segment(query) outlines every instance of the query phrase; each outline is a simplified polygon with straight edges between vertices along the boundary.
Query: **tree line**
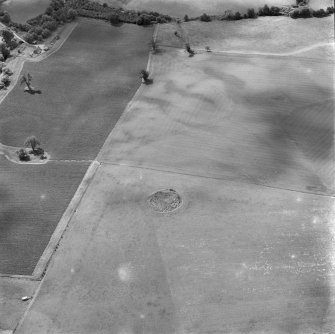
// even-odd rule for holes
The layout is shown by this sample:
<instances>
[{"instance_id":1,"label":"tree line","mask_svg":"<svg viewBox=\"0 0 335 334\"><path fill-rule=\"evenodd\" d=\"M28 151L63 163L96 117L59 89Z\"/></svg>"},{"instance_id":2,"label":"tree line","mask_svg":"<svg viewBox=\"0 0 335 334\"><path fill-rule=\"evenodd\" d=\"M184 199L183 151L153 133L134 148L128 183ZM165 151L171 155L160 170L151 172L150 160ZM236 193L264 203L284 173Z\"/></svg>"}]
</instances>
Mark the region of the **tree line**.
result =
<instances>
[{"instance_id":1,"label":"tree line","mask_svg":"<svg viewBox=\"0 0 335 334\"><path fill-rule=\"evenodd\" d=\"M209 15L205 13L198 17L191 18L187 15L184 16L184 22L199 20L203 22L209 22L213 20L233 20L250 19L254 19L258 17L267 16L278 16L285 15L281 7L273 6L269 7L266 3L264 6L259 8L258 11L253 8L246 9L248 10L243 14L238 11L234 12L230 10L225 11L224 15ZM325 9L313 10L308 7L308 0L296 0L297 5L293 7L290 13L290 17L295 18L302 18L317 17L319 18L328 16L334 13L334 7L327 7L326 11Z\"/></svg>"},{"instance_id":2,"label":"tree line","mask_svg":"<svg viewBox=\"0 0 335 334\"><path fill-rule=\"evenodd\" d=\"M0 10L0 21L9 27L25 32L23 38L29 43L36 41L41 41L49 37L59 26L72 21L78 16L106 20L113 24L124 23L131 23L145 26L157 23L166 23L172 21L172 17L155 12L129 10L125 10L121 8L117 8L109 7L106 3L102 4L88 0L52 0L44 13L28 20L25 24L16 23L12 21L8 12Z\"/></svg>"}]
</instances>

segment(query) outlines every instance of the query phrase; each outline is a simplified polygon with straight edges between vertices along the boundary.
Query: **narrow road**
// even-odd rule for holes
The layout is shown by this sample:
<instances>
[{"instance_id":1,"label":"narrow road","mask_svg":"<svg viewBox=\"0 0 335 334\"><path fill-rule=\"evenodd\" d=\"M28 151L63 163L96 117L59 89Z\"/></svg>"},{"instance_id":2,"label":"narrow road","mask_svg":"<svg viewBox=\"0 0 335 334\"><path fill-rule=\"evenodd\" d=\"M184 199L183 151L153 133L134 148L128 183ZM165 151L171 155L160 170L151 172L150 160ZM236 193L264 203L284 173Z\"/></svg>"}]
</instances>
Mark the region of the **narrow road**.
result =
<instances>
[{"instance_id":1,"label":"narrow road","mask_svg":"<svg viewBox=\"0 0 335 334\"><path fill-rule=\"evenodd\" d=\"M290 52L278 53L265 52L251 51L231 50L222 51L218 50L212 50L210 51L214 53L225 54L235 54L250 55L271 56L290 56L295 55L315 49L326 46L333 46L334 48L334 43L326 43L322 42L324 43L318 43L296 50ZM204 49L196 49L196 48L193 50L198 51L207 51Z\"/></svg>"},{"instance_id":2,"label":"narrow road","mask_svg":"<svg viewBox=\"0 0 335 334\"><path fill-rule=\"evenodd\" d=\"M30 44L27 42L14 31L13 30L2 23L0 21L0 27L4 28L12 32L16 38L24 42L25 43Z\"/></svg>"}]
</instances>

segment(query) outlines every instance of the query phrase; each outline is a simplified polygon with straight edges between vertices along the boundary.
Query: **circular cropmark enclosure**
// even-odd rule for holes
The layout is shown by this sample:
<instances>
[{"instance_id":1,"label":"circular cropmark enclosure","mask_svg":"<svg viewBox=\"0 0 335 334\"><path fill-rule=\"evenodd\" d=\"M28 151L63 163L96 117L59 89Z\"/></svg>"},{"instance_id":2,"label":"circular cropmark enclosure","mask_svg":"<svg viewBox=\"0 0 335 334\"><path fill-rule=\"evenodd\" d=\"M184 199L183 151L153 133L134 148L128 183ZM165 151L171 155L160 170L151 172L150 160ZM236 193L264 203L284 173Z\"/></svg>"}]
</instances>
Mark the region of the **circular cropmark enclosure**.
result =
<instances>
[{"instance_id":1,"label":"circular cropmark enclosure","mask_svg":"<svg viewBox=\"0 0 335 334\"><path fill-rule=\"evenodd\" d=\"M148 202L151 208L155 211L163 213L170 212L177 210L182 204L182 200L180 195L173 189L164 189L166 190L161 190L154 193L148 197Z\"/></svg>"}]
</instances>

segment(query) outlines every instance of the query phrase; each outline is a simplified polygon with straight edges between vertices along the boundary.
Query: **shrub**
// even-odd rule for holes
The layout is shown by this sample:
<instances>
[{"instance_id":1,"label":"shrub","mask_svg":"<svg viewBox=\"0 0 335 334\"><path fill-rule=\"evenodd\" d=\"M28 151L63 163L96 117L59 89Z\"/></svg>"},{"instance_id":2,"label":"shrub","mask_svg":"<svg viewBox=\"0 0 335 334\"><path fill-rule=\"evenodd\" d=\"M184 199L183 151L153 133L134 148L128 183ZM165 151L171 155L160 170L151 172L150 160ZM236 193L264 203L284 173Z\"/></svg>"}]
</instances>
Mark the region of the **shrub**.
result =
<instances>
[{"instance_id":1,"label":"shrub","mask_svg":"<svg viewBox=\"0 0 335 334\"><path fill-rule=\"evenodd\" d=\"M249 8L247 11L247 17L250 18L255 18L257 17L254 9L253 8Z\"/></svg>"},{"instance_id":2,"label":"shrub","mask_svg":"<svg viewBox=\"0 0 335 334\"><path fill-rule=\"evenodd\" d=\"M7 29L3 29L5 30L2 30L1 35L3 39L6 44L7 45L11 42L14 37L14 36L13 32Z\"/></svg>"},{"instance_id":3,"label":"shrub","mask_svg":"<svg viewBox=\"0 0 335 334\"><path fill-rule=\"evenodd\" d=\"M149 72L146 70L141 70L140 74L142 79L145 81L147 81L149 77Z\"/></svg>"},{"instance_id":4,"label":"shrub","mask_svg":"<svg viewBox=\"0 0 335 334\"><path fill-rule=\"evenodd\" d=\"M258 14L260 16L269 16L270 14L270 9L266 3L264 6L265 7L260 8Z\"/></svg>"},{"instance_id":5,"label":"shrub","mask_svg":"<svg viewBox=\"0 0 335 334\"><path fill-rule=\"evenodd\" d=\"M313 16L316 17L317 17L321 18L329 15L328 12L327 12L323 9L319 9L321 10L317 10L313 12Z\"/></svg>"},{"instance_id":6,"label":"shrub","mask_svg":"<svg viewBox=\"0 0 335 334\"><path fill-rule=\"evenodd\" d=\"M43 23L42 27L43 29L47 29L51 31L53 31L57 29L58 25L58 23L54 20L50 21L47 21Z\"/></svg>"},{"instance_id":7,"label":"shrub","mask_svg":"<svg viewBox=\"0 0 335 334\"><path fill-rule=\"evenodd\" d=\"M43 29L42 33L42 37L45 38L49 37L51 35L51 31L48 29Z\"/></svg>"},{"instance_id":8,"label":"shrub","mask_svg":"<svg viewBox=\"0 0 335 334\"><path fill-rule=\"evenodd\" d=\"M20 149L16 152L18 156L20 161L30 161L30 157L25 149L22 148Z\"/></svg>"},{"instance_id":9,"label":"shrub","mask_svg":"<svg viewBox=\"0 0 335 334\"><path fill-rule=\"evenodd\" d=\"M78 15L77 11L73 9L69 9L67 13L67 19L71 21L73 21Z\"/></svg>"},{"instance_id":10,"label":"shrub","mask_svg":"<svg viewBox=\"0 0 335 334\"><path fill-rule=\"evenodd\" d=\"M242 19L242 14L241 16L240 12L236 12L234 18L235 20L239 20Z\"/></svg>"},{"instance_id":11,"label":"shrub","mask_svg":"<svg viewBox=\"0 0 335 334\"><path fill-rule=\"evenodd\" d=\"M157 19L157 23L162 24L169 22L165 19L167 18L159 17Z\"/></svg>"},{"instance_id":12,"label":"shrub","mask_svg":"<svg viewBox=\"0 0 335 334\"><path fill-rule=\"evenodd\" d=\"M3 43L1 43L0 46L0 52L2 55L5 61L10 55L10 49Z\"/></svg>"},{"instance_id":13,"label":"shrub","mask_svg":"<svg viewBox=\"0 0 335 334\"><path fill-rule=\"evenodd\" d=\"M120 19L118 15L114 13L112 13L111 15L110 13L109 20L112 25L120 24L118 23L120 23Z\"/></svg>"},{"instance_id":14,"label":"shrub","mask_svg":"<svg viewBox=\"0 0 335 334\"><path fill-rule=\"evenodd\" d=\"M185 15L184 17L184 21L187 22L189 21L189 19L188 15Z\"/></svg>"},{"instance_id":15,"label":"shrub","mask_svg":"<svg viewBox=\"0 0 335 334\"><path fill-rule=\"evenodd\" d=\"M302 8L300 12L300 17L304 18L308 18L312 16L311 11L309 8Z\"/></svg>"},{"instance_id":16,"label":"shrub","mask_svg":"<svg viewBox=\"0 0 335 334\"><path fill-rule=\"evenodd\" d=\"M139 25L144 25L142 26L153 24L151 23L156 22L156 17L152 15L145 14L141 14L137 21L138 26Z\"/></svg>"},{"instance_id":17,"label":"shrub","mask_svg":"<svg viewBox=\"0 0 335 334\"><path fill-rule=\"evenodd\" d=\"M3 13L4 14L0 16L0 22L4 23L5 24L9 24L11 21L10 14L9 16L8 12L4 11Z\"/></svg>"},{"instance_id":18,"label":"shrub","mask_svg":"<svg viewBox=\"0 0 335 334\"><path fill-rule=\"evenodd\" d=\"M279 7L273 6L272 6L270 10L270 16L280 16L281 14L281 9Z\"/></svg>"},{"instance_id":19,"label":"shrub","mask_svg":"<svg viewBox=\"0 0 335 334\"><path fill-rule=\"evenodd\" d=\"M45 152L43 148L39 147L35 148L35 150L30 150L29 153L31 154L38 155L36 156L44 155Z\"/></svg>"},{"instance_id":20,"label":"shrub","mask_svg":"<svg viewBox=\"0 0 335 334\"><path fill-rule=\"evenodd\" d=\"M211 20L210 16L205 13L203 13L200 17L200 21L206 22L210 22Z\"/></svg>"},{"instance_id":21,"label":"shrub","mask_svg":"<svg viewBox=\"0 0 335 334\"><path fill-rule=\"evenodd\" d=\"M334 13L334 7L327 7L327 13L330 14Z\"/></svg>"},{"instance_id":22,"label":"shrub","mask_svg":"<svg viewBox=\"0 0 335 334\"><path fill-rule=\"evenodd\" d=\"M35 39L33 35L30 33L26 33L23 37L23 38L26 42L31 44L32 43L33 43Z\"/></svg>"},{"instance_id":23,"label":"shrub","mask_svg":"<svg viewBox=\"0 0 335 334\"><path fill-rule=\"evenodd\" d=\"M1 80L1 81L4 86L4 87L8 87L9 86L11 81L10 80L8 76L4 76Z\"/></svg>"},{"instance_id":24,"label":"shrub","mask_svg":"<svg viewBox=\"0 0 335 334\"><path fill-rule=\"evenodd\" d=\"M6 75L8 76L12 76L13 75L13 71L9 68L2 68L2 72Z\"/></svg>"},{"instance_id":25,"label":"shrub","mask_svg":"<svg viewBox=\"0 0 335 334\"><path fill-rule=\"evenodd\" d=\"M185 46L186 51L188 52L190 56L193 56L195 53L193 49L191 47L189 43L186 43Z\"/></svg>"}]
</instances>

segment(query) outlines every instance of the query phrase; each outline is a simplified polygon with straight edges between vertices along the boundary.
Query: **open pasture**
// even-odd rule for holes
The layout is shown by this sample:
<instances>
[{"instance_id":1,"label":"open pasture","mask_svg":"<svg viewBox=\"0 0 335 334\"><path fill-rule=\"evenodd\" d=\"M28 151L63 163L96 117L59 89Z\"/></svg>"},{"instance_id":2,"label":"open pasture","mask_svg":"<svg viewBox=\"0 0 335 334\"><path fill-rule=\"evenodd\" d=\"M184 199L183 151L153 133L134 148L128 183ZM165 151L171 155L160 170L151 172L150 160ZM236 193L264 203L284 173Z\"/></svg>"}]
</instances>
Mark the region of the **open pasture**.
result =
<instances>
[{"instance_id":1,"label":"open pasture","mask_svg":"<svg viewBox=\"0 0 335 334\"><path fill-rule=\"evenodd\" d=\"M276 187L327 194L334 192L332 173L334 166L334 149L332 140L334 131L333 112L334 108L332 64L308 59L289 57L265 57L245 55L198 54L191 58L181 49L162 49L154 58L152 65L154 84L145 88L139 98L127 112L118 127L114 129L100 154L101 161L130 164L197 175L214 177L260 184Z\"/></svg>"},{"instance_id":2,"label":"open pasture","mask_svg":"<svg viewBox=\"0 0 335 334\"><path fill-rule=\"evenodd\" d=\"M20 165L11 163L0 155L0 197L1 201L0 212L0 274L12 274L31 275L50 238L60 219L78 187L88 167L88 163L72 163L50 162L45 165Z\"/></svg>"},{"instance_id":3,"label":"open pasture","mask_svg":"<svg viewBox=\"0 0 335 334\"><path fill-rule=\"evenodd\" d=\"M41 94L31 95L23 91L23 87L18 85L14 88L1 105L0 133L0 143L11 146L18 146L22 145L26 137L33 134L41 141L42 145L51 155L53 159L89 160L94 158L131 98L140 84L139 71L147 66L149 43L153 32L152 28L144 28L133 25L124 25L120 27L114 27L104 22L93 20L81 20L78 26L60 50L47 59L37 63L26 62L23 69L22 73L30 73L33 77L33 87L41 90Z\"/></svg>"},{"instance_id":4,"label":"open pasture","mask_svg":"<svg viewBox=\"0 0 335 334\"><path fill-rule=\"evenodd\" d=\"M167 24L159 27L158 38L158 43L171 46L184 47L184 41L173 34L177 30L192 47L204 49L208 45L212 50L229 51L262 52L277 53L293 52L310 46L316 43L319 45L323 43L333 43L334 39L334 20L333 15L322 19L312 18L307 20L299 19L295 20L287 17L261 17L255 20L251 19L236 21L219 21L205 22L195 21L185 22L181 24L181 29L175 24Z\"/></svg>"},{"instance_id":5,"label":"open pasture","mask_svg":"<svg viewBox=\"0 0 335 334\"><path fill-rule=\"evenodd\" d=\"M93 333L198 334L210 333L297 334L330 333L334 326L334 310L333 243L334 223L331 211L333 199L324 197L225 181L130 167L102 164L73 217L49 268L40 291L18 334L71 333L89 334ZM182 196L183 206L171 214L159 214L148 206L147 199L154 191L172 188Z\"/></svg>"}]
</instances>

